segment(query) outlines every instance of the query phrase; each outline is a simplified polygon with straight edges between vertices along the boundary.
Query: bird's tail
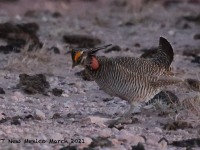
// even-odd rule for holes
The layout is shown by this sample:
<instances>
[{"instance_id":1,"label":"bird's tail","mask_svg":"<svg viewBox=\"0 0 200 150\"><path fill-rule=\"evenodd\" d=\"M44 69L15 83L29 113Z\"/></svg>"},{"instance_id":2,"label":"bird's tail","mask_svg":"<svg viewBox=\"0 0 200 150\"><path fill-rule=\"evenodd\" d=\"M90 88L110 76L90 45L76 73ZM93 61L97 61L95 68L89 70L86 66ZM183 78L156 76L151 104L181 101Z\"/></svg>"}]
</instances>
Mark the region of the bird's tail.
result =
<instances>
[{"instance_id":1,"label":"bird's tail","mask_svg":"<svg viewBox=\"0 0 200 150\"><path fill-rule=\"evenodd\" d=\"M166 39L162 37L160 37L159 43L159 47L155 55L154 54L152 59L157 63L162 66L166 68L167 71L170 66L173 60L174 56L174 54L173 49L171 45L167 40L168 39Z\"/></svg>"}]
</instances>

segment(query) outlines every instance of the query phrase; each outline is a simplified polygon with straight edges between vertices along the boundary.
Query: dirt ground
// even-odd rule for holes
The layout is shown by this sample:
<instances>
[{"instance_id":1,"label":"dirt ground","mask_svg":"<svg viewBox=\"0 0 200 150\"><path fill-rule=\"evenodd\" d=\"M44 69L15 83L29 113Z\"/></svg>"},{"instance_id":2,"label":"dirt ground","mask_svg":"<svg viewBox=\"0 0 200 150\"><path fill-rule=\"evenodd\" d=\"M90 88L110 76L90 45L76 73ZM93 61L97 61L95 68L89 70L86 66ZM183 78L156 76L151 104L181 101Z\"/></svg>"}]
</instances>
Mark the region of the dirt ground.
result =
<instances>
[{"instance_id":1,"label":"dirt ground","mask_svg":"<svg viewBox=\"0 0 200 150\"><path fill-rule=\"evenodd\" d=\"M55 0L0 0L0 94L0 149L5 150L25 149L44 150L68 150L81 149L88 150L92 149L141 150L190 150L200 150L200 83L198 82L200 73L200 0L165 0L161 1L155 0ZM185 84L171 86L165 88L172 93L172 99L176 99L179 103L168 105L162 103L162 96L155 98L156 102L139 109L126 123L109 129L105 122L109 119L118 117L124 113L129 106L127 102L115 97L111 97L100 90L95 82L86 80L80 72L84 68L78 67L72 68L72 62L68 47L95 47L109 44L113 45L112 49L102 50L97 54L108 57L115 56L125 56L140 57L143 53L158 47L160 35L164 37L172 44L175 54L172 69L175 75L186 79L191 78L191 87ZM164 95L164 101L168 98Z\"/></svg>"}]
</instances>

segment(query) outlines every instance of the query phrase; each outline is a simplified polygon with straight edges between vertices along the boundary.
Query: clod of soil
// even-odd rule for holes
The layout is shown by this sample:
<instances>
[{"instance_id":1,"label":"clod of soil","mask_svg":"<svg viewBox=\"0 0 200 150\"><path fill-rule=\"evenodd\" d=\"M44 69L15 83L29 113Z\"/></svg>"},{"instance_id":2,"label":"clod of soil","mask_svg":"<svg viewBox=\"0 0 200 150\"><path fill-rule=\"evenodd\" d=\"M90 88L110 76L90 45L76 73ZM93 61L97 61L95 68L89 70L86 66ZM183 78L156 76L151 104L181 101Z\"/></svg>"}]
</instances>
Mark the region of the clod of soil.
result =
<instances>
[{"instance_id":1,"label":"clod of soil","mask_svg":"<svg viewBox=\"0 0 200 150\"><path fill-rule=\"evenodd\" d=\"M200 38L200 33L198 33L194 35L194 39L197 40L199 40Z\"/></svg>"},{"instance_id":2,"label":"clod of soil","mask_svg":"<svg viewBox=\"0 0 200 150\"><path fill-rule=\"evenodd\" d=\"M63 147L58 150L77 150L77 147L75 146L65 146L67 147Z\"/></svg>"},{"instance_id":3,"label":"clod of soil","mask_svg":"<svg viewBox=\"0 0 200 150\"><path fill-rule=\"evenodd\" d=\"M57 96L61 96L64 91L61 89L56 88L52 89L52 91L53 95Z\"/></svg>"},{"instance_id":4,"label":"clod of soil","mask_svg":"<svg viewBox=\"0 0 200 150\"><path fill-rule=\"evenodd\" d=\"M191 124L187 122L181 121L173 121L175 122L165 124L163 128L163 129L168 130L175 130L180 129L193 128Z\"/></svg>"},{"instance_id":5,"label":"clod of soil","mask_svg":"<svg viewBox=\"0 0 200 150\"><path fill-rule=\"evenodd\" d=\"M190 15L182 17L182 19L186 20L187 21L196 23L200 23L200 14L196 14L198 15Z\"/></svg>"},{"instance_id":6,"label":"clod of soil","mask_svg":"<svg viewBox=\"0 0 200 150\"><path fill-rule=\"evenodd\" d=\"M183 51L183 56L189 56L196 57L199 53L200 55L200 50L198 49L188 49Z\"/></svg>"},{"instance_id":7,"label":"clod of soil","mask_svg":"<svg viewBox=\"0 0 200 150\"><path fill-rule=\"evenodd\" d=\"M19 0L17 0L0 0L0 2L15 2Z\"/></svg>"},{"instance_id":8,"label":"clod of soil","mask_svg":"<svg viewBox=\"0 0 200 150\"><path fill-rule=\"evenodd\" d=\"M92 77L84 70L77 72L74 74L82 78L83 80L88 81L93 81Z\"/></svg>"},{"instance_id":9,"label":"clod of soil","mask_svg":"<svg viewBox=\"0 0 200 150\"><path fill-rule=\"evenodd\" d=\"M30 94L35 94L37 93L46 94L46 88L47 90L50 86L46 79L46 77L42 74L37 74L32 76L25 74L21 74L19 75L20 81L21 82L17 85L21 88L22 88L25 93Z\"/></svg>"},{"instance_id":10,"label":"clod of soil","mask_svg":"<svg viewBox=\"0 0 200 150\"><path fill-rule=\"evenodd\" d=\"M194 59L190 62L194 63L196 63L200 64L200 56L198 56L194 57Z\"/></svg>"},{"instance_id":11,"label":"clod of soil","mask_svg":"<svg viewBox=\"0 0 200 150\"><path fill-rule=\"evenodd\" d=\"M47 50L52 51L56 54L60 54L60 50L56 47L54 46L50 48Z\"/></svg>"},{"instance_id":12,"label":"clod of soil","mask_svg":"<svg viewBox=\"0 0 200 150\"><path fill-rule=\"evenodd\" d=\"M49 10L29 10L25 12L24 15L26 17L34 18L38 18L42 16L49 16L50 18L50 16L54 18L58 18L63 16L62 15L61 13L56 11L54 12L53 12ZM66 0L65 2L67 2Z\"/></svg>"},{"instance_id":13,"label":"clod of soil","mask_svg":"<svg viewBox=\"0 0 200 150\"><path fill-rule=\"evenodd\" d=\"M145 49L141 49L142 52L145 52L139 57L142 58L152 58L157 52L158 48L156 46L155 48Z\"/></svg>"},{"instance_id":14,"label":"clod of soil","mask_svg":"<svg viewBox=\"0 0 200 150\"><path fill-rule=\"evenodd\" d=\"M95 37L94 37L87 35L64 35L63 38L64 42L75 45L77 45L77 47L84 48L90 48L94 47L102 42L101 41L101 40Z\"/></svg>"},{"instance_id":15,"label":"clod of soil","mask_svg":"<svg viewBox=\"0 0 200 150\"><path fill-rule=\"evenodd\" d=\"M144 145L143 144L139 142L137 145L133 146L132 145L132 150L145 150Z\"/></svg>"},{"instance_id":16,"label":"clod of soil","mask_svg":"<svg viewBox=\"0 0 200 150\"><path fill-rule=\"evenodd\" d=\"M136 43L135 42L134 47L140 47L141 46L140 43Z\"/></svg>"},{"instance_id":17,"label":"clod of soil","mask_svg":"<svg viewBox=\"0 0 200 150\"><path fill-rule=\"evenodd\" d=\"M177 104L179 103L179 99L173 92L169 91L161 91L161 92L155 95L151 100L146 103L148 105L150 104L154 104L158 102L159 101L160 103L169 105L172 104Z\"/></svg>"},{"instance_id":18,"label":"clod of soil","mask_svg":"<svg viewBox=\"0 0 200 150\"><path fill-rule=\"evenodd\" d=\"M27 44L29 44L29 50L31 50L42 47L42 44L36 34L36 33L39 29L39 26L35 23L16 24L10 23L11 22L8 22L0 24L0 38L6 41L8 45L4 46L1 46L1 48L0 52L9 53L10 51L19 52L21 48L22 48ZM8 50L8 52L4 52L7 50Z\"/></svg>"},{"instance_id":19,"label":"clod of soil","mask_svg":"<svg viewBox=\"0 0 200 150\"><path fill-rule=\"evenodd\" d=\"M10 121L10 124L13 125L21 125L21 121L26 121L32 119L34 119L32 115L28 114L30 115L22 116L17 116L19 115L11 117L6 117L0 120L0 124L5 123L9 121Z\"/></svg>"},{"instance_id":20,"label":"clod of soil","mask_svg":"<svg viewBox=\"0 0 200 150\"><path fill-rule=\"evenodd\" d=\"M97 137L96 139L95 137L89 146L89 148L102 147L111 147L112 146L112 142L107 138L103 137Z\"/></svg>"},{"instance_id":21,"label":"clod of soil","mask_svg":"<svg viewBox=\"0 0 200 150\"><path fill-rule=\"evenodd\" d=\"M57 18L62 17L62 14L59 12L54 12L53 14L52 12L52 17Z\"/></svg>"},{"instance_id":22,"label":"clod of soil","mask_svg":"<svg viewBox=\"0 0 200 150\"><path fill-rule=\"evenodd\" d=\"M171 143L169 144L177 147L191 147L189 148L194 147L200 147L200 138L192 138L194 139L190 139L178 141L174 141Z\"/></svg>"},{"instance_id":23,"label":"clod of soil","mask_svg":"<svg viewBox=\"0 0 200 150\"><path fill-rule=\"evenodd\" d=\"M200 81L199 81L195 79L187 79L185 80L186 82L192 90L196 91L200 91Z\"/></svg>"},{"instance_id":24,"label":"clod of soil","mask_svg":"<svg viewBox=\"0 0 200 150\"><path fill-rule=\"evenodd\" d=\"M12 119L11 121L11 125L21 125L20 119Z\"/></svg>"},{"instance_id":25,"label":"clod of soil","mask_svg":"<svg viewBox=\"0 0 200 150\"><path fill-rule=\"evenodd\" d=\"M104 53L108 53L114 51L121 51L122 50L120 46L116 45L112 46L112 47L107 49L107 50L104 51Z\"/></svg>"},{"instance_id":26,"label":"clod of soil","mask_svg":"<svg viewBox=\"0 0 200 150\"><path fill-rule=\"evenodd\" d=\"M163 2L163 6L166 7L170 7L178 4L182 2L178 0L167 0Z\"/></svg>"},{"instance_id":27,"label":"clod of soil","mask_svg":"<svg viewBox=\"0 0 200 150\"><path fill-rule=\"evenodd\" d=\"M16 45L13 44L11 45L0 46L0 52L6 54L7 54L11 52L19 53L20 51L20 47L19 47Z\"/></svg>"},{"instance_id":28,"label":"clod of soil","mask_svg":"<svg viewBox=\"0 0 200 150\"><path fill-rule=\"evenodd\" d=\"M5 93L4 89L0 87L0 94L5 94Z\"/></svg>"},{"instance_id":29,"label":"clod of soil","mask_svg":"<svg viewBox=\"0 0 200 150\"><path fill-rule=\"evenodd\" d=\"M0 123L1 124L7 122L9 120L4 113L1 113L0 116L1 114Z\"/></svg>"},{"instance_id":30,"label":"clod of soil","mask_svg":"<svg viewBox=\"0 0 200 150\"><path fill-rule=\"evenodd\" d=\"M53 113L52 119L55 119L62 118L61 114L57 113L55 113L54 115Z\"/></svg>"}]
</instances>

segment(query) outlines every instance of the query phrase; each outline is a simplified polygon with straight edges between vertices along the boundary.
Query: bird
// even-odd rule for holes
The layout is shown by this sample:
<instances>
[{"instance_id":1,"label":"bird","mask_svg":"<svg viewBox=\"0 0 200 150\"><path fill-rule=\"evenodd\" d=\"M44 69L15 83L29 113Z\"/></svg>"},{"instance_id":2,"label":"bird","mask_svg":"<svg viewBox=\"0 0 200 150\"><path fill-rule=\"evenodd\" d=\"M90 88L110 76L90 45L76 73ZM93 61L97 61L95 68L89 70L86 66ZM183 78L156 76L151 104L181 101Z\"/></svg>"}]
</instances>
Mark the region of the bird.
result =
<instances>
[{"instance_id":1,"label":"bird","mask_svg":"<svg viewBox=\"0 0 200 150\"><path fill-rule=\"evenodd\" d=\"M129 117L131 113L137 104L147 102L151 99L157 94L165 87L170 85L179 83L179 82L183 81L182 79L177 77L172 76L167 72L170 72L170 66L174 58L174 54L173 49L171 45L168 40L163 37L160 37L159 42L159 46L155 54L148 58L143 58L119 56L115 57L97 56L98 51L106 48L111 45L111 44L100 47L87 49L81 48L77 48L71 49L72 64L72 68L78 65L84 66L86 72L98 85L103 91L111 96L119 97L120 99L125 100L130 104L130 108L120 117L114 120L109 123L109 127L112 127L124 121L126 117Z\"/></svg>"}]
</instances>

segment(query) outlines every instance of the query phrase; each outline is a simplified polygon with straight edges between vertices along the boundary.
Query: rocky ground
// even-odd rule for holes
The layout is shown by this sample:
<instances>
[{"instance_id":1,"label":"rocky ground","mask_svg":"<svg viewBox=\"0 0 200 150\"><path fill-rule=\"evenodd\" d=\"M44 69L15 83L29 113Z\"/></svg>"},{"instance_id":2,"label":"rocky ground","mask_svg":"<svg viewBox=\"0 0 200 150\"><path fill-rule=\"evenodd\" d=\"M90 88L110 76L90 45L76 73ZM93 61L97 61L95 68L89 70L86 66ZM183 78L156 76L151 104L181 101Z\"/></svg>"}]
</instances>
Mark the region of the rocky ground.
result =
<instances>
[{"instance_id":1,"label":"rocky ground","mask_svg":"<svg viewBox=\"0 0 200 150\"><path fill-rule=\"evenodd\" d=\"M40 149L44 150L105 149L159 150L164 149L175 150L200 149L200 85L199 81L200 69L200 0L165 0L161 1L151 0L73 0L34 0L0 0L0 85L0 149L4 150L9 149ZM187 83L169 87L159 94L146 106L142 108L123 124L109 129L105 122L109 119L117 117L124 113L129 106L127 102L120 99L111 97L100 90L94 81L90 81L81 71L81 67L72 68L71 58L68 47L95 47L113 43L112 47L97 53L106 57L117 56L131 56L135 57L148 56L158 45L160 35L167 38L174 48L175 57L171 67L176 76L187 79ZM163 103L167 101L171 104Z\"/></svg>"}]
</instances>

